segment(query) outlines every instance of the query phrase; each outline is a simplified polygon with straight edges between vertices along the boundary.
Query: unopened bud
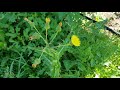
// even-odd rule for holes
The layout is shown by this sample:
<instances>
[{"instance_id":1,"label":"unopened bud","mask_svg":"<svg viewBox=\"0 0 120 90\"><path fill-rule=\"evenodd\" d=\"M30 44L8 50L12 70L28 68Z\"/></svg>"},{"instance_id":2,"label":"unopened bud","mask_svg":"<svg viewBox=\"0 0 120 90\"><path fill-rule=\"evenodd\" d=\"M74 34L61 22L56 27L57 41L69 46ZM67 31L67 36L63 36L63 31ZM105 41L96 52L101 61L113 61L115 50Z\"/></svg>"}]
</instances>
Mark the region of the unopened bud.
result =
<instances>
[{"instance_id":1,"label":"unopened bud","mask_svg":"<svg viewBox=\"0 0 120 90\"><path fill-rule=\"evenodd\" d=\"M46 18L46 23L49 23L50 22L50 18Z\"/></svg>"}]
</instances>

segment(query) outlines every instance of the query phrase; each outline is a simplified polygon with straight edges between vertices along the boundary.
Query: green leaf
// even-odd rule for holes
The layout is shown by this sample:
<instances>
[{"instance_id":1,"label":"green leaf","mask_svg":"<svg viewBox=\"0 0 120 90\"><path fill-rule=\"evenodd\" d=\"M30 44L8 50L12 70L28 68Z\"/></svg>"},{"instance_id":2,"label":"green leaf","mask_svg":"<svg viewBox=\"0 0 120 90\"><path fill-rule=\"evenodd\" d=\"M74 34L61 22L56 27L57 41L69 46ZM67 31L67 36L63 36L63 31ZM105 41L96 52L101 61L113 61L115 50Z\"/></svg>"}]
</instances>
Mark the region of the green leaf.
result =
<instances>
[{"instance_id":1,"label":"green leaf","mask_svg":"<svg viewBox=\"0 0 120 90\"><path fill-rule=\"evenodd\" d=\"M4 35L9 36L12 38L18 37L17 36L17 34L15 33L7 33Z\"/></svg>"},{"instance_id":2,"label":"green leaf","mask_svg":"<svg viewBox=\"0 0 120 90\"><path fill-rule=\"evenodd\" d=\"M2 42L0 42L0 48L3 48L4 47L4 43Z\"/></svg>"},{"instance_id":3,"label":"green leaf","mask_svg":"<svg viewBox=\"0 0 120 90\"><path fill-rule=\"evenodd\" d=\"M94 67L96 63L94 59L91 59L90 63L92 68L93 67Z\"/></svg>"},{"instance_id":4,"label":"green leaf","mask_svg":"<svg viewBox=\"0 0 120 90\"><path fill-rule=\"evenodd\" d=\"M35 39L40 39L40 35L39 34L35 32L32 36L34 40Z\"/></svg>"},{"instance_id":5,"label":"green leaf","mask_svg":"<svg viewBox=\"0 0 120 90\"><path fill-rule=\"evenodd\" d=\"M85 71L86 69L84 65L79 62L78 65L78 69L82 71Z\"/></svg>"},{"instance_id":6,"label":"green leaf","mask_svg":"<svg viewBox=\"0 0 120 90\"><path fill-rule=\"evenodd\" d=\"M61 74L62 78L79 78L79 72L75 71L75 73L72 73L70 70L69 73L66 73L62 75Z\"/></svg>"},{"instance_id":7,"label":"green leaf","mask_svg":"<svg viewBox=\"0 0 120 90\"><path fill-rule=\"evenodd\" d=\"M97 52L97 56L100 57L101 57L101 53L99 52Z\"/></svg>"},{"instance_id":8,"label":"green leaf","mask_svg":"<svg viewBox=\"0 0 120 90\"><path fill-rule=\"evenodd\" d=\"M0 50L2 47L2 49L7 47L7 43L5 42L0 42Z\"/></svg>"},{"instance_id":9,"label":"green leaf","mask_svg":"<svg viewBox=\"0 0 120 90\"><path fill-rule=\"evenodd\" d=\"M88 47L86 50L87 55L90 55L91 53L91 47Z\"/></svg>"},{"instance_id":10,"label":"green leaf","mask_svg":"<svg viewBox=\"0 0 120 90\"><path fill-rule=\"evenodd\" d=\"M26 28L23 32L24 37L27 39L29 38L28 34L29 30L29 28Z\"/></svg>"},{"instance_id":11,"label":"green leaf","mask_svg":"<svg viewBox=\"0 0 120 90\"><path fill-rule=\"evenodd\" d=\"M58 12L59 19L62 20L66 14L65 12Z\"/></svg>"},{"instance_id":12,"label":"green leaf","mask_svg":"<svg viewBox=\"0 0 120 90\"><path fill-rule=\"evenodd\" d=\"M74 61L66 60L63 61L65 67L67 71L71 68L76 64Z\"/></svg>"},{"instance_id":13,"label":"green leaf","mask_svg":"<svg viewBox=\"0 0 120 90\"><path fill-rule=\"evenodd\" d=\"M15 15L12 15L9 19L10 22L15 22L15 18L16 20Z\"/></svg>"},{"instance_id":14,"label":"green leaf","mask_svg":"<svg viewBox=\"0 0 120 90\"><path fill-rule=\"evenodd\" d=\"M4 30L0 30L0 41L4 41L5 39L5 35L3 31Z\"/></svg>"}]
</instances>

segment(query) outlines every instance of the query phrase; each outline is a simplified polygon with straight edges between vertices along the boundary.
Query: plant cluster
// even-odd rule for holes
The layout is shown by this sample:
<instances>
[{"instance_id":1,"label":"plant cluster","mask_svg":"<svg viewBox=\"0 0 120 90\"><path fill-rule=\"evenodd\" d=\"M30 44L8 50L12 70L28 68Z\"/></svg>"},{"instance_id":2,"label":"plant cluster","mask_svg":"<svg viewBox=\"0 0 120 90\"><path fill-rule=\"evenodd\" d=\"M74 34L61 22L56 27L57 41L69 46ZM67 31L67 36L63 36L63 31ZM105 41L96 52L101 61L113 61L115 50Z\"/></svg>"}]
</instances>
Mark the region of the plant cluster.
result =
<instances>
[{"instance_id":1,"label":"plant cluster","mask_svg":"<svg viewBox=\"0 0 120 90\"><path fill-rule=\"evenodd\" d=\"M104 64L105 62L112 61L110 58L115 54L119 52L119 39L115 39L118 38L114 36L112 37L107 36L104 32L104 25L106 22L105 20L101 21L99 21L97 17L97 23L94 23L85 19L83 16L81 16L79 12L20 12L22 13L16 12L6 12L8 13L1 12L0 15L0 65L0 77L9 78L21 78L25 77L30 78L71 78L90 77L94 78L96 74L100 74L100 77L109 77L117 72L113 72L115 71L108 72L107 69ZM116 75L120 74L118 73L118 71Z\"/></svg>"}]
</instances>

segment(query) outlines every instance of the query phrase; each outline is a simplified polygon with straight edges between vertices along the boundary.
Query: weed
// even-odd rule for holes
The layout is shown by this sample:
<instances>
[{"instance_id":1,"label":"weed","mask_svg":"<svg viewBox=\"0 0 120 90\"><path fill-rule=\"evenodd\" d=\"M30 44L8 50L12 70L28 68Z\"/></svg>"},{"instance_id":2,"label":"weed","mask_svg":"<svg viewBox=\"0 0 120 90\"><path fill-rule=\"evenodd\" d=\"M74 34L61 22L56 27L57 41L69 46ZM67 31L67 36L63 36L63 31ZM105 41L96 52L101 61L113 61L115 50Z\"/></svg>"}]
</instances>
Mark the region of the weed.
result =
<instances>
[{"instance_id":1,"label":"weed","mask_svg":"<svg viewBox=\"0 0 120 90\"><path fill-rule=\"evenodd\" d=\"M100 21L96 23L91 22L86 20L83 16L81 16L79 12L43 12L33 12L35 13L30 12L28 13L10 12L4 13L2 12L0 13L2 17L0 23L0 64L1 62L0 69L1 67L0 73L0 77L7 78L22 78L26 77L31 78L78 78L82 77L83 78L92 77L90 78L98 77L102 77L100 78L107 77L118 76L120 75L119 70L120 63L119 60L120 47L119 38L115 36L110 37L105 34L103 25L105 24L105 21ZM106 62L111 62L109 65L104 63L108 63Z\"/></svg>"}]
</instances>

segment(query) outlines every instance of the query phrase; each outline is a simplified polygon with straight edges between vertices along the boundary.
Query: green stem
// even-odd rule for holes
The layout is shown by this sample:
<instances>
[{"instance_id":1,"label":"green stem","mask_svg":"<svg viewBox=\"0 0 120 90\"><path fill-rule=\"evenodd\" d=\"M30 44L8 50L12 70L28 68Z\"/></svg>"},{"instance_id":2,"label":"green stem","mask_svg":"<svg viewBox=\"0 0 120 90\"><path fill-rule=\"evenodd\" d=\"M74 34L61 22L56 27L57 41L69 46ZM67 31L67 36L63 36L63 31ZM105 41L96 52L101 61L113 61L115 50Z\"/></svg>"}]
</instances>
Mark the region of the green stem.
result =
<instances>
[{"instance_id":1,"label":"green stem","mask_svg":"<svg viewBox=\"0 0 120 90\"><path fill-rule=\"evenodd\" d=\"M48 42L47 37L47 28L46 31L46 42Z\"/></svg>"},{"instance_id":2,"label":"green stem","mask_svg":"<svg viewBox=\"0 0 120 90\"><path fill-rule=\"evenodd\" d=\"M52 48L55 48L63 46L67 46L71 45L69 42L68 44L62 45L55 46Z\"/></svg>"},{"instance_id":3,"label":"green stem","mask_svg":"<svg viewBox=\"0 0 120 90\"><path fill-rule=\"evenodd\" d=\"M42 36L38 30L35 26L33 22L32 22L26 18L23 20L26 20L31 26L32 27L33 27L43 40L46 44L47 47L48 45L47 41L42 37Z\"/></svg>"},{"instance_id":4,"label":"green stem","mask_svg":"<svg viewBox=\"0 0 120 90\"><path fill-rule=\"evenodd\" d=\"M58 53L59 56L61 52L64 48L64 45Z\"/></svg>"},{"instance_id":5,"label":"green stem","mask_svg":"<svg viewBox=\"0 0 120 90\"><path fill-rule=\"evenodd\" d=\"M42 56L44 51L46 48L46 46L42 51L41 56L40 54L39 60L40 60Z\"/></svg>"},{"instance_id":6,"label":"green stem","mask_svg":"<svg viewBox=\"0 0 120 90\"><path fill-rule=\"evenodd\" d=\"M49 44L51 44L57 35L58 34L58 30L55 35L52 39Z\"/></svg>"},{"instance_id":7,"label":"green stem","mask_svg":"<svg viewBox=\"0 0 120 90\"><path fill-rule=\"evenodd\" d=\"M34 28L36 31L40 36L46 44L47 45L48 45L47 41L44 39L35 26L34 27Z\"/></svg>"}]
</instances>

